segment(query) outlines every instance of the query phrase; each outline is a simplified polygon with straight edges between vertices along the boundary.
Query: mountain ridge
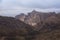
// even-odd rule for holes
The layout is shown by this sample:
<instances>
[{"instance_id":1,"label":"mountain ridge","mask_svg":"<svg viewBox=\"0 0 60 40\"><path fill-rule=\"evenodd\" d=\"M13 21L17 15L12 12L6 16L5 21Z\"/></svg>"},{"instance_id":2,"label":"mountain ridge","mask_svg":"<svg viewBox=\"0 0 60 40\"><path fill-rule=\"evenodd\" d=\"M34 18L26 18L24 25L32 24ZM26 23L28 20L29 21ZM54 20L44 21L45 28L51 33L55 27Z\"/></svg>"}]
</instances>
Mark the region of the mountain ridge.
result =
<instances>
[{"instance_id":1,"label":"mountain ridge","mask_svg":"<svg viewBox=\"0 0 60 40\"><path fill-rule=\"evenodd\" d=\"M27 24L34 26L41 21L43 21L49 17L51 16L55 16L58 15L54 12L50 12L46 13L42 12L39 12L35 10L33 10L33 11L28 13L28 15L25 15L23 12L24 15L23 16L21 15L17 16L19 15L16 15L15 18L20 20L26 23Z\"/></svg>"}]
</instances>

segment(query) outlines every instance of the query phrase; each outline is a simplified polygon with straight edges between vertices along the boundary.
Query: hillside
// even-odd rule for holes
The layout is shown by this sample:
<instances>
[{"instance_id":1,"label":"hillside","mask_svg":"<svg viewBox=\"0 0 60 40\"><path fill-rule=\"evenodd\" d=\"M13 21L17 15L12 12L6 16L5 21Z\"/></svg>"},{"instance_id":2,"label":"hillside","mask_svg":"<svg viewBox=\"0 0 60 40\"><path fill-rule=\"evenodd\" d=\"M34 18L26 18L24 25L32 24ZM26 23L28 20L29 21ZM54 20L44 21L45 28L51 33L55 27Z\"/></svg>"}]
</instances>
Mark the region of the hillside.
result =
<instances>
[{"instance_id":1,"label":"hillside","mask_svg":"<svg viewBox=\"0 0 60 40\"><path fill-rule=\"evenodd\" d=\"M31 27L33 26L28 25L21 21L11 17L6 17L0 16L0 40L24 40L28 38L26 37L32 33L32 31L34 31Z\"/></svg>"}]
</instances>

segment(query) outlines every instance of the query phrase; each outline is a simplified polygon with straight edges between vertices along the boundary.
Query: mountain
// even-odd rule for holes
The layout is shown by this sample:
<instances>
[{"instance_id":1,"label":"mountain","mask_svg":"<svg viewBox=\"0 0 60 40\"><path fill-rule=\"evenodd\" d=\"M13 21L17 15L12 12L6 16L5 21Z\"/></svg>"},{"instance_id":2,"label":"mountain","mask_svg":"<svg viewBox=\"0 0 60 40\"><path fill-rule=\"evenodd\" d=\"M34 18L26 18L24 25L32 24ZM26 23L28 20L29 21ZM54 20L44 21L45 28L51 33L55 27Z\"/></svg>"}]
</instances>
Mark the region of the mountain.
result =
<instances>
[{"instance_id":1,"label":"mountain","mask_svg":"<svg viewBox=\"0 0 60 40\"><path fill-rule=\"evenodd\" d=\"M34 10L31 12L27 14L29 15L25 15L24 21L22 22L25 22L27 24L32 25L34 30L39 32L37 33L39 34L35 35L36 36L32 39L30 40L60 40L60 13L51 12L45 13L47 12L39 12ZM19 17L19 19L20 19L20 18Z\"/></svg>"},{"instance_id":2,"label":"mountain","mask_svg":"<svg viewBox=\"0 0 60 40\"><path fill-rule=\"evenodd\" d=\"M60 40L60 17L58 16L59 14L54 15L56 14L53 15L48 17L44 20L39 22L34 26L29 25L20 20L16 19L17 18L10 17L0 16L0 40ZM28 16L28 18L29 18L29 17Z\"/></svg>"},{"instance_id":3,"label":"mountain","mask_svg":"<svg viewBox=\"0 0 60 40\"><path fill-rule=\"evenodd\" d=\"M15 18L20 20L24 22L27 24L34 26L38 23L45 20L46 19L51 16L56 16L56 13L54 12L39 12L35 10L33 10L33 11L28 13L28 15L24 15L26 14L22 15L21 14L16 16L15 17ZM24 20L22 20L22 19L23 19Z\"/></svg>"}]
</instances>

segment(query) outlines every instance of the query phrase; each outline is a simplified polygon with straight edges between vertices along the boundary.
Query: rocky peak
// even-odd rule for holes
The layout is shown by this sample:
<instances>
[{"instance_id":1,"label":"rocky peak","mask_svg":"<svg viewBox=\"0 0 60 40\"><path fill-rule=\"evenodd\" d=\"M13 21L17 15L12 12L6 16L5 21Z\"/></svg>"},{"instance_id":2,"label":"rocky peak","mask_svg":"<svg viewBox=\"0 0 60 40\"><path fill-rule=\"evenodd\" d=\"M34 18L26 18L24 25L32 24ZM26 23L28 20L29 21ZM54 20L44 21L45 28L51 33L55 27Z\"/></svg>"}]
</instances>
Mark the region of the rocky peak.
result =
<instances>
[{"instance_id":1,"label":"rocky peak","mask_svg":"<svg viewBox=\"0 0 60 40\"><path fill-rule=\"evenodd\" d=\"M28 13L28 15L22 14L20 14L18 19L25 22L26 23L30 25L34 26L41 21L43 21L49 17L51 16L55 16L57 14L54 12L50 12L46 13L42 12L39 12L35 10L33 10L33 11ZM17 16L18 16L18 15L17 14Z\"/></svg>"}]
</instances>

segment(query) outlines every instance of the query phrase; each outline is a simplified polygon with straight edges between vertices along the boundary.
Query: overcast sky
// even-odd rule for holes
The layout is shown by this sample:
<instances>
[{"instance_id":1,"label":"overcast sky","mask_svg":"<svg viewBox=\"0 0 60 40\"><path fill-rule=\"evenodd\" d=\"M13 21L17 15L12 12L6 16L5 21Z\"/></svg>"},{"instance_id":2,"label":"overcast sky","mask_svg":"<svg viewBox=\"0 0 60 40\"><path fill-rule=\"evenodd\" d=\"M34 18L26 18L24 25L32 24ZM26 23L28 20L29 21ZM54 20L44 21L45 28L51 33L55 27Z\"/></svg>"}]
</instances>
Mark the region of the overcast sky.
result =
<instances>
[{"instance_id":1,"label":"overcast sky","mask_svg":"<svg viewBox=\"0 0 60 40\"><path fill-rule=\"evenodd\" d=\"M59 12L60 10L60 0L0 0L0 15L10 16L14 16L20 13L25 13L26 15L26 13L31 11L35 9L35 10L40 11L45 11L43 12L49 11L47 12L52 11L54 11Z\"/></svg>"}]
</instances>

